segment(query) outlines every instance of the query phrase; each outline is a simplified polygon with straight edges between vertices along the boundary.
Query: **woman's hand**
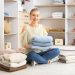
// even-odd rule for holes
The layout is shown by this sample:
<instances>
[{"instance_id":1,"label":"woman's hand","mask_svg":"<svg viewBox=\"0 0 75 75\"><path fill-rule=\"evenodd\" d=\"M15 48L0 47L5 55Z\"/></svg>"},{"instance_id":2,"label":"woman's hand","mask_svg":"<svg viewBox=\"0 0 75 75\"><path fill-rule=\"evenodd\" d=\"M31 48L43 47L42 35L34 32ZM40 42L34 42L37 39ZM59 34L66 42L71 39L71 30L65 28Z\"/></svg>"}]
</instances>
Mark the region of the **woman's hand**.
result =
<instances>
[{"instance_id":1,"label":"woman's hand","mask_svg":"<svg viewBox=\"0 0 75 75\"><path fill-rule=\"evenodd\" d=\"M26 29L24 25L21 32L24 32Z\"/></svg>"},{"instance_id":2,"label":"woman's hand","mask_svg":"<svg viewBox=\"0 0 75 75\"><path fill-rule=\"evenodd\" d=\"M17 49L17 52L21 53L25 53L25 48L21 48Z\"/></svg>"},{"instance_id":3,"label":"woman's hand","mask_svg":"<svg viewBox=\"0 0 75 75\"><path fill-rule=\"evenodd\" d=\"M31 48L31 46L29 45L25 45L25 47L17 49L16 52L25 53L26 49Z\"/></svg>"},{"instance_id":4,"label":"woman's hand","mask_svg":"<svg viewBox=\"0 0 75 75\"><path fill-rule=\"evenodd\" d=\"M32 47L30 46L32 45L28 45L28 44L23 47L27 49Z\"/></svg>"}]
</instances>

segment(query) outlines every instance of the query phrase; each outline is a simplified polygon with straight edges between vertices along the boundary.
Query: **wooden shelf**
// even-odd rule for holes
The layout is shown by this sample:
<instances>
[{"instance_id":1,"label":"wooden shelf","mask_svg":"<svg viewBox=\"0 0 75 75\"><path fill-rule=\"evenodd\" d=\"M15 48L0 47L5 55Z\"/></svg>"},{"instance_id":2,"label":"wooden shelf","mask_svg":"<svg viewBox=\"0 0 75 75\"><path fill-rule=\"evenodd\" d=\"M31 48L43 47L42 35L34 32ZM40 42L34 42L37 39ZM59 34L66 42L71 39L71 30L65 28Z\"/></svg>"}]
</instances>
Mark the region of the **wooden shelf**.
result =
<instances>
[{"instance_id":1,"label":"wooden shelf","mask_svg":"<svg viewBox=\"0 0 75 75\"><path fill-rule=\"evenodd\" d=\"M37 7L65 7L65 4L49 4L51 5L47 4L49 5L45 4L47 5L34 5Z\"/></svg>"},{"instance_id":2,"label":"wooden shelf","mask_svg":"<svg viewBox=\"0 0 75 75\"><path fill-rule=\"evenodd\" d=\"M75 20L75 18L66 18L70 20Z\"/></svg>"},{"instance_id":3,"label":"wooden shelf","mask_svg":"<svg viewBox=\"0 0 75 75\"><path fill-rule=\"evenodd\" d=\"M0 25L2 25L0 26L0 30L1 30L0 33L1 35L0 36L1 41L0 42L1 44L0 44L0 49L3 50L5 49L5 42L10 42L12 46L13 49L17 49L19 47L19 37L18 36L20 36L18 35L19 34L18 26L20 26L18 25L18 0L0 0L0 10L2 11L0 12L0 16L2 16L0 17ZM9 31L9 30L11 30L11 33L7 34L4 33L5 32L5 23L4 22L5 22L5 20L8 21L7 24L9 23L8 27L9 26L7 30ZM10 25L10 26L9 25ZM14 40L14 41L13 41Z\"/></svg>"},{"instance_id":4,"label":"wooden shelf","mask_svg":"<svg viewBox=\"0 0 75 75\"><path fill-rule=\"evenodd\" d=\"M65 20L65 18L41 18L41 20Z\"/></svg>"},{"instance_id":5,"label":"wooden shelf","mask_svg":"<svg viewBox=\"0 0 75 75\"><path fill-rule=\"evenodd\" d=\"M75 6L74 2L73 4L67 4L67 6L71 7L75 7Z\"/></svg>"},{"instance_id":6,"label":"wooden shelf","mask_svg":"<svg viewBox=\"0 0 75 75\"><path fill-rule=\"evenodd\" d=\"M66 32L70 34L75 34L75 32Z\"/></svg>"},{"instance_id":7,"label":"wooden shelf","mask_svg":"<svg viewBox=\"0 0 75 75\"><path fill-rule=\"evenodd\" d=\"M4 2L16 2L16 0L4 0Z\"/></svg>"},{"instance_id":8,"label":"wooden shelf","mask_svg":"<svg viewBox=\"0 0 75 75\"><path fill-rule=\"evenodd\" d=\"M16 35L16 33L10 33L8 34L3 34L6 36Z\"/></svg>"},{"instance_id":9,"label":"wooden shelf","mask_svg":"<svg viewBox=\"0 0 75 75\"><path fill-rule=\"evenodd\" d=\"M50 33L56 33L59 34L57 33L64 34L66 33L64 32L47 32Z\"/></svg>"},{"instance_id":10,"label":"wooden shelf","mask_svg":"<svg viewBox=\"0 0 75 75\"><path fill-rule=\"evenodd\" d=\"M15 18L17 17L11 16L4 16L4 18Z\"/></svg>"},{"instance_id":11,"label":"wooden shelf","mask_svg":"<svg viewBox=\"0 0 75 75\"><path fill-rule=\"evenodd\" d=\"M52 48L60 48L61 50L68 51L75 51L75 45L67 44L69 45L58 46L54 45L50 47Z\"/></svg>"}]
</instances>

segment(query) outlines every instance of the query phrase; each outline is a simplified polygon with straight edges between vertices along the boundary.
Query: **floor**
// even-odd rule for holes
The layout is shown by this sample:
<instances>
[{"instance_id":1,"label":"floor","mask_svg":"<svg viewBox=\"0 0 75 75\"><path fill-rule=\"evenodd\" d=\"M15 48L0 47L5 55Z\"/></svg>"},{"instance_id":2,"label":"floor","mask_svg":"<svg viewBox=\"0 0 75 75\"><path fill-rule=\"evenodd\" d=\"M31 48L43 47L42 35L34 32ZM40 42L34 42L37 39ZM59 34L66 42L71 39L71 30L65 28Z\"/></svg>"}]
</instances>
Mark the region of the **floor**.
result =
<instances>
[{"instance_id":1,"label":"floor","mask_svg":"<svg viewBox=\"0 0 75 75\"><path fill-rule=\"evenodd\" d=\"M54 63L43 65L30 66L29 65L27 69L19 70L21 71L11 72L10 73L8 72L0 71L0 75L11 75L9 74L14 75L75 75L75 63L69 63L67 64L55 62L56 63Z\"/></svg>"}]
</instances>

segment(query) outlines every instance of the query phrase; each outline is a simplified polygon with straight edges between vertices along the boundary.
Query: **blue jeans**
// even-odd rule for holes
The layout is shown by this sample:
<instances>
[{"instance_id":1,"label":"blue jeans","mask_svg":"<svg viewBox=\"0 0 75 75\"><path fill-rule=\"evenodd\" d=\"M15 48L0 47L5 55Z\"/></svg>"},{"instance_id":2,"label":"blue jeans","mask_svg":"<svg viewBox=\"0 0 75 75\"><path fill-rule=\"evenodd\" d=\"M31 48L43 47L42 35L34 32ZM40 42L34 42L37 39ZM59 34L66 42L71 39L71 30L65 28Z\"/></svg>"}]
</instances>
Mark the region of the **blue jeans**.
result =
<instances>
[{"instance_id":1,"label":"blue jeans","mask_svg":"<svg viewBox=\"0 0 75 75\"><path fill-rule=\"evenodd\" d=\"M28 62L35 61L39 64L47 64L48 62L48 60L50 60L59 55L60 51L59 48L54 48L50 50L48 50L43 52L37 53L33 51L32 51L27 54L27 60Z\"/></svg>"}]
</instances>

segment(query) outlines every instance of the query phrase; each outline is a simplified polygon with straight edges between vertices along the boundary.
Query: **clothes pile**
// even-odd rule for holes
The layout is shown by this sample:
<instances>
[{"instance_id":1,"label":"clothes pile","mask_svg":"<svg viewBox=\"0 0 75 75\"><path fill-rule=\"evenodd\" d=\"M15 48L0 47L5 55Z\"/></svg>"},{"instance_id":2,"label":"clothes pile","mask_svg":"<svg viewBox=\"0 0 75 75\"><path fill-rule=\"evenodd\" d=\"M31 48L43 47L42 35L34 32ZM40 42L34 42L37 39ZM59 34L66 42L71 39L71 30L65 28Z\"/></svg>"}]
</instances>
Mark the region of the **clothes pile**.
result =
<instances>
[{"instance_id":1,"label":"clothes pile","mask_svg":"<svg viewBox=\"0 0 75 75\"><path fill-rule=\"evenodd\" d=\"M32 47L32 49L36 52L40 52L45 51L49 49L50 49L53 44L53 37L51 36L36 36L32 38L32 43L31 41L32 45L31 43Z\"/></svg>"},{"instance_id":2,"label":"clothes pile","mask_svg":"<svg viewBox=\"0 0 75 75\"><path fill-rule=\"evenodd\" d=\"M23 66L25 66L26 65L26 58L28 57L25 54L22 54L22 53L16 53L16 51L15 50L4 50L4 51L0 51L0 66L5 69L8 69L9 70L9 67L11 71L16 71L16 70L19 70L23 68L25 68ZM12 67L12 70L11 70ZM20 67L21 67L21 68ZM20 69L19 69L20 68Z\"/></svg>"}]
</instances>

